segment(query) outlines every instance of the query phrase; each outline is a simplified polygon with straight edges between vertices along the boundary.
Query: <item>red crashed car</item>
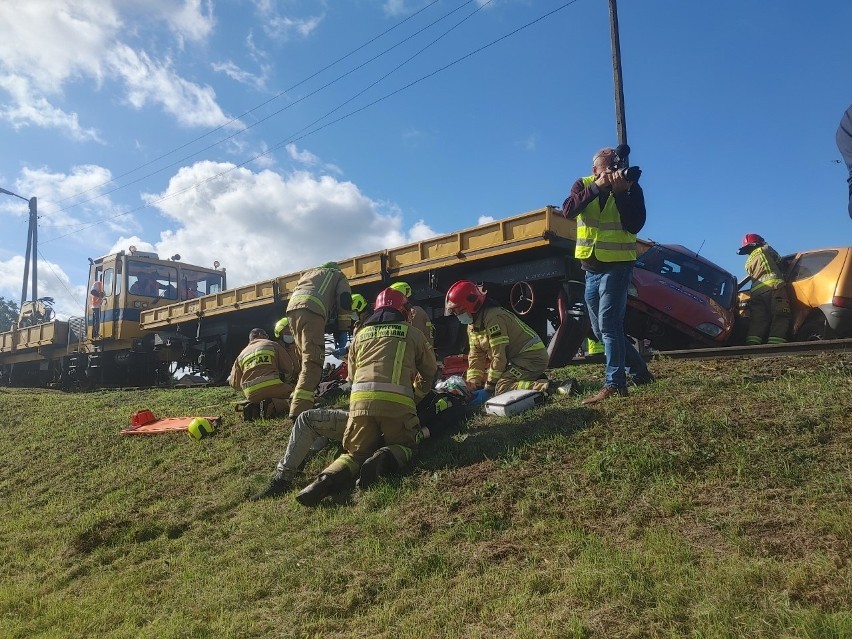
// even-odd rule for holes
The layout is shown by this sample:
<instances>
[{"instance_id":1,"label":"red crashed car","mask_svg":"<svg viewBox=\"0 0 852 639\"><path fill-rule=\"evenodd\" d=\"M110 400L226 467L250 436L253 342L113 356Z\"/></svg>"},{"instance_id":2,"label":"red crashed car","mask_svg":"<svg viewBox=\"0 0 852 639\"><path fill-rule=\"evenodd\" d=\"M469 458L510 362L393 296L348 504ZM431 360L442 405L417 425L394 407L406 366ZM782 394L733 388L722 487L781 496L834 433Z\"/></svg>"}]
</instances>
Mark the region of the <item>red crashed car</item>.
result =
<instances>
[{"instance_id":1,"label":"red crashed car","mask_svg":"<svg viewBox=\"0 0 852 639\"><path fill-rule=\"evenodd\" d=\"M640 242L638 248L640 252L633 273L633 278L628 293L626 328L628 334L640 340L649 340L652 347L661 350L670 350L721 346L727 343L734 328L737 306L737 280L732 274L683 246Z\"/></svg>"}]
</instances>

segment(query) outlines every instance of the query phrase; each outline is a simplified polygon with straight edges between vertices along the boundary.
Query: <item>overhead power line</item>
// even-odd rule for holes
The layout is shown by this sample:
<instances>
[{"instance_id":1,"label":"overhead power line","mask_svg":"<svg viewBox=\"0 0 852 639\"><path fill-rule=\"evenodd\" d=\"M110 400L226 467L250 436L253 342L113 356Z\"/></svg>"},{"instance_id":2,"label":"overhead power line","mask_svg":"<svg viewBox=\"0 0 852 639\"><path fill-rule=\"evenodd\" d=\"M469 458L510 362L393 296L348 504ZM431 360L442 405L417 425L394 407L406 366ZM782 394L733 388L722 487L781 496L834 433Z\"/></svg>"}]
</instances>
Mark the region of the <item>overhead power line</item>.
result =
<instances>
[{"instance_id":1,"label":"overhead power line","mask_svg":"<svg viewBox=\"0 0 852 639\"><path fill-rule=\"evenodd\" d=\"M376 36L284 90L264 102L191 140L164 153L151 160L101 183L56 201L54 204L60 204L106 186L156 163L202 140L207 137L240 121L246 116L279 99L288 93L335 66L401 26L438 2L440 0L433 0L426 5ZM474 0L468 0L441 18L359 66L306 96L308 97L326 88L335 82L357 70L400 45ZM305 98L301 99L274 113L196 152L177 161L178 163L233 138L289 108ZM122 186L91 198L71 204L60 209L61 212L86 203L109 194L139 181L135 180ZM139 179L144 179L153 175L174 165L173 163Z\"/></svg>"},{"instance_id":2,"label":"overhead power line","mask_svg":"<svg viewBox=\"0 0 852 639\"><path fill-rule=\"evenodd\" d=\"M151 200L144 204L119 214L103 218L74 231L42 241L51 242L96 226L105 221L115 219L141 211L168 200L222 177L237 169L245 166L289 144L306 138L328 127L345 120L433 77L550 17L580 0L569 0L569 1L531 21L513 30L422 76L411 82L337 118L300 135L304 128L266 150L230 167L223 171L173 193ZM317 122L338 109L335 109L313 123Z\"/></svg>"}]
</instances>

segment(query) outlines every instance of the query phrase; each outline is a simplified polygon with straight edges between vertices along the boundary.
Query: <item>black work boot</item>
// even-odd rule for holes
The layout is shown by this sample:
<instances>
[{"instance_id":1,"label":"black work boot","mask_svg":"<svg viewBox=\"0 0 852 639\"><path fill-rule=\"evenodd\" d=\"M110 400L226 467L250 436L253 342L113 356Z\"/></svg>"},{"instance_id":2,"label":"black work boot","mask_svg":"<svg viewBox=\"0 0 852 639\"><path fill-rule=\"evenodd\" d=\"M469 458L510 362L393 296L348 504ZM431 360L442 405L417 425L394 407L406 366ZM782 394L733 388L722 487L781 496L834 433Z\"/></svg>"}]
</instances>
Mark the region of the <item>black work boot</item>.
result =
<instances>
[{"instance_id":1,"label":"black work boot","mask_svg":"<svg viewBox=\"0 0 852 639\"><path fill-rule=\"evenodd\" d=\"M272 400L266 399L268 400L262 400L259 404L259 415L261 419L269 419L276 416L276 412L274 404Z\"/></svg>"},{"instance_id":2,"label":"black work boot","mask_svg":"<svg viewBox=\"0 0 852 639\"><path fill-rule=\"evenodd\" d=\"M358 489L367 489L378 481L381 477L385 477L394 473L399 470L399 464L391 451L386 448L382 448L377 451L362 465L357 485Z\"/></svg>"},{"instance_id":3,"label":"black work boot","mask_svg":"<svg viewBox=\"0 0 852 639\"><path fill-rule=\"evenodd\" d=\"M296 499L300 504L306 506L317 506L325 497L337 494L351 488L352 482L351 474L346 470L327 473L321 473L316 480L297 494Z\"/></svg>"},{"instance_id":4,"label":"black work boot","mask_svg":"<svg viewBox=\"0 0 852 639\"><path fill-rule=\"evenodd\" d=\"M243 406L242 410L243 416L244 421L250 422L260 418L261 414L259 404L250 402L246 402Z\"/></svg>"},{"instance_id":5,"label":"black work boot","mask_svg":"<svg viewBox=\"0 0 852 639\"><path fill-rule=\"evenodd\" d=\"M251 501L257 501L268 498L276 497L288 491L292 488L292 481L290 477L276 473L273 477L268 485L261 491L251 497Z\"/></svg>"}]
</instances>

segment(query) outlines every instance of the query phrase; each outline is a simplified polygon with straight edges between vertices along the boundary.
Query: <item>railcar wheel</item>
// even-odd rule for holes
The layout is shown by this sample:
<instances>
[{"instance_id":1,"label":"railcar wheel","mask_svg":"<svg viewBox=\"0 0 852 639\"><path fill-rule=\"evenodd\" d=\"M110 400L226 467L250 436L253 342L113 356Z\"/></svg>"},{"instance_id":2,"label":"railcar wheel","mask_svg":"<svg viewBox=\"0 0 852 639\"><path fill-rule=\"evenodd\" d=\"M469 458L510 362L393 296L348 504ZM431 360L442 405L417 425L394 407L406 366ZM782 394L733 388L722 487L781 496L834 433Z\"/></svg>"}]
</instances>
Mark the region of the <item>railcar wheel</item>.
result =
<instances>
[{"instance_id":1,"label":"railcar wheel","mask_svg":"<svg viewBox=\"0 0 852 639\"><path fill-rule=\"evenodd\" d=\"M520 316L524 316L530 313L534 307L535 303L535 293L531 284L526 281L518 281L511 288L509 297L510 305L513 311Z\"/></svg>"}]
</instances>

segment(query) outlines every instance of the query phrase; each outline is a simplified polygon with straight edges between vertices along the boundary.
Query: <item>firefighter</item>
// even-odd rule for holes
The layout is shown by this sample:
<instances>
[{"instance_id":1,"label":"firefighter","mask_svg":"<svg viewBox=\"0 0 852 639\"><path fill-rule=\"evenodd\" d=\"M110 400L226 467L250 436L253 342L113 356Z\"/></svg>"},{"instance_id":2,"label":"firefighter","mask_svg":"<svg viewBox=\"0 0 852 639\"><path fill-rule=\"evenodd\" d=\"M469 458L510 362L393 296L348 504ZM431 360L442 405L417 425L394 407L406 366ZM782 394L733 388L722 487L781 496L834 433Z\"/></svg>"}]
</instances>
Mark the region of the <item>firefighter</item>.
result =
<instances>
[{"instance_id":1,"label":"firefighter","mask_svg":"<svg viewBox=\"0 0 852 639\"><path fill-rule=\"evenodd\" d=\"M748 255L745 267L748 276L752 281L749 300L750 318L747 340L746 345L758 345L762 343L777 344L785 343L790 324L791 314L784 276L779 255L760 235L749 233L744 236L738 255Z\"/></svg>"},{"instance_id":2,"label":"firefighter","mask_svg":"<svg viewBox=\"0 0 852 639\"><path fill-rule=\"evenodd\" d=\"M349 378L352 384L348 421L343 438L344 453L322 472L317 479L298 494L296 499L303 505L314 506L327 496L341 492L351 487L356 477L360 488L367 488L379 478L399 470L409 463L414 453L421 432L414 399L413 379L417 373L430 388L437 371L435 355L421 332L413 329L407 321L407 298L395 289L388 288L379 293L374 306L374 312L356 334L349 352Z\"/></svg>"},{"instance_id":3,"label":"firefighter","mask_svg":"<svg viewBox=\"0 0 852 639\"><path fill-rule=\"evenodd\" d=\"M253 328L249 334L249 343L238 356L233 366L230 377L230 383L233 388L243 392L248 402L243 409L244 418L249 421L258 417L271 417L277 414L286 414L288 410L288 400L294 387L291 381L284 381L294 379L298 364L297 358L280 343L270 340L266 331L261 328Z\"/></svg>"},{"instance_id":4,"label":"firefighter","mask_svg":"<svg viewBox=\"0 0 852 639\"><path fill-rule=\"evenodd\" d=\"M363 295L357 293L352 295L351 301L352 307L353 328L353 332L369 317L370 313L369 304L367 300Z\"/></svg>"},{"instance_id":5,"label":"firefighter","mask_svg":"<svg viewBox=\"0 0 852 639\"><path fill-rule=\"evenodd\" d=\"M422 307L410 304L410 323L421 331L427 339L430 347L434 347L433 323L426 312ZM400 281L393 284L389 287L400 292L411 302L412 292L410 285L405 282Z\"/></svg>"},{"instance_id":6,"label":"firefighter","mask_svg":"<svg viewBox=\"0 0 852 639\"><path fill-rule=\"evenodd\" d=\"M462 280L455 283L449 290L446 297L446 313L455 315L462 324L467 325L469 343L468 368L465 376L470 390L484 389L490 394L499 394L516 389L530 389L549 394L569 394L572 382L558 382L547 378L544 373L550 359L544 344L538 334L511 312L492 301L471 281Z\"/></svg>"},{"instance_id":7,"label":"firefighter","mask_svg":"<svg viewBox=\"0 0 852 639\"><path fill-rule=\"evenodd\" d=\"M332 319L336 324L333 329L339 348L345 346L351 321L351 290L348 282L336 262L329 262L304 273L298 282L288 302L287 317L297 348L301 355L301 368L290 406L290 416L293 420L302 412L313 407L316 388L321 380L325 354L325 336L327 323Z\"/></svg>"}]
</instances>

